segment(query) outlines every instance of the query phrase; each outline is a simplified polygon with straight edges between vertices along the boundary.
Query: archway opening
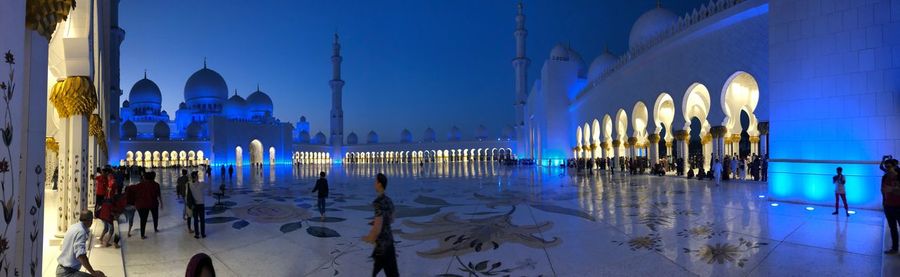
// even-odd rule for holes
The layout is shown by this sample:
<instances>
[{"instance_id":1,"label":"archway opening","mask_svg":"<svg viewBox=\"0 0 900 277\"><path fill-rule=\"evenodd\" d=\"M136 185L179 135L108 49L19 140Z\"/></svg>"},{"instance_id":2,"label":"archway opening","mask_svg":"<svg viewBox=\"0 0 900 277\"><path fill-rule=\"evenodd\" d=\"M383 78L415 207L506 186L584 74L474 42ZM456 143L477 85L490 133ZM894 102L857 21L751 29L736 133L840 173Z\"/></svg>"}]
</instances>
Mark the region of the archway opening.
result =
<instances>
[{"instance_id":1,"label":"archway opening","mask_svg":"<svg viewBox=\"0 0 900 277\"><path fill-rule=\"evenodd\" d=\"M744 110L742 110L740 116L740 122L741 130L739 144L739 157L749 157L751 151L750 136L748 132L748 128L750 124L750 115Z\"/></svg>"},{"instance_id":2,"label":"archway opening","mask_svg":"<svg viewBox=\"0 0 900 277\"><path fill-rule=\"evenodd\" d=\"M236 146L235 149L235 158L234 163L238 165L239 166L243 164L242 155L243 155L243 151L241 146Z\"/></svg>"},{"instance_id":3,"label":"archway opening","mask_svg":"<svg viewBox=\"0 0 900 277\"><path fill-rule=\"evenodd\" d=\"M698 168L703 165L703 146L701 141L702 139L701 135L702 125L701 121L695 117L690 120L690 133L688 148L688 152L690 169Z\"/></svg>"},{"instance_id":4,"label":"archway opening","mask_svg":"<svg viewBox=\"0 0 900 277\"><path fill-rule=\"evenodd\" d=\"M254 139L255 140L252 140L249 146L250 157L250 161L251 165L257 165L262 163L263 161L263 147L262 143L258 140Z\"/></svg>"},{"instance_id":5,"label":"archway opening","mask_svg":"<svg viewBox=\"0 0 900 277\"><path fill-rule=\"evenodd\" d=\"M661 125L660 128L659 135L661 139L658 141L659 157L662 157L660 158L666 157L672 153L668 153L668 149L666 146L667 141L666 143L665 137L669 136L669 133L666 127L666 125Z\"/></svg>"}]
</instances>

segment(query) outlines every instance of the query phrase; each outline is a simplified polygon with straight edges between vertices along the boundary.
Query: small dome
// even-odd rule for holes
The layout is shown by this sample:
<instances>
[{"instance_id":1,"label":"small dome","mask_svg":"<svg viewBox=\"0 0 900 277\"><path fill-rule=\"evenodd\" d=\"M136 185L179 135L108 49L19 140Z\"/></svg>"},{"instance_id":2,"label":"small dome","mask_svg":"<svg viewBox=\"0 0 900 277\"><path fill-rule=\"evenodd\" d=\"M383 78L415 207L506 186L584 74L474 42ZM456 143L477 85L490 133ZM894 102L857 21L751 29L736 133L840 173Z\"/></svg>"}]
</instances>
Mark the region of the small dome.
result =
<instances>
[{"instance_id":1,"label":"small dome","mask_svg":"<svg viewBox=\"0 0 900 277\"><path fill-rule=\"evenodd\" d=\"M321 132L318 132L315 136L314 140L316 145L317 144L323 145L327 144L327 139L325 135Z\"/></svg>"},{"instance_id":2,"label":"small dome","mask_svg":"<svg viewBox=\"0 0 900 277\"><path fill-rule=\"evenodd\" d=\"M248 96L246 101L247 105L247 110L255 116L262 116L267 115L271 116L273 112L273 103L270 97L265 93L261 91L257 90Z\"/></svg>"},{"instance_id":3,"label":"small dome","mask_svg":"<svg viewBox=\"0 0 900 277\"><path fill-rule=\"evenodd\" d=\"M400 137L400 142L403 143L411 143L413 139L412 136L411 132L407 129L405 129L401 132Z\"/></svg>"},{"instance_id":4,"label":"small dome","mask_svg":"<svg viewBox=\"0 0 900 277\"><path fill-rule=\"evenodd\" d=\"M220 74L213 70L204 67L190 76L185 85L184 92L184 97L189 106L192 102L203 101L225 101L228 96L228 89L224 79Z\"/></svg>"},{"instance_id":5,"label":"small dome","mask_svg":"<svg viewBox=\"0 0 900 277\"><path fill-rule=\"evenodd\" d=\"M235 93L235 94L228 99L224 104L223 113L227 118L232 119L242 119L246 117L246 113L247 107L246 100L240 96Z\"/></svg>"},{"instance_id":6,"label":"small dome","mask_svg":"<svg viewBox=\"0 0 900 277\"><path fill-rule=\"evenodd\" d=\"M587 68L585 64L584 60L580 54L572 48L571 47L567 47L569 54L570 59L578 64L578 71L577 73L578 77L584 78L586 76L587 72Z\"/></svg>"},{"instance_id":7,"label":"small dome","mask_svg":"<svg viewBox=\"0 0 900 277\"><path fill-rule=\"evenodd\" d=\"M476 130L476 138L479 140L483 140L487 139L488 135L488 133L487 128L483 125L479 125Z\"/></svg>"},{"instance_id":8,"label":"small dome","mask_svg":"<svg viewBox=\"0 0 900 277\"><path fill-rule=\"evenodd\" d=\"M602 54L594 59L590 66L588 74L588 79L591 80L598 78L604 71L617 62L618 58L611 53L605 49Z\"/></svg>"},{"instance_id":9,"label":"small dome","mask_svg":"<svg viewBox=\"0 0 900 277\"><path fill-rule=\"evenodd\" d=\"M301 116L300 121L301 122L306 122L307 120L305 116Z\"/></svg>"},{"instance_id":10,"label":"small dome","mask_svg":"<svg viewBox=\"0 0 900 277\"><path fill-rule=\"evenodd\" d=\"M354 145L358 144L358 136L354 133L352 132L348 135L347 140L347 144L350 145Z\"/></svg>"},{"instance_id":11,"label":"small dome","mask_svg":"<svg viewBox=\"0 0 900 277\"><path fill-rule=\"evenodd\" d=\"M161 92L158 86L152 81L146 78L144 78L136 82L129 93L129 98L130 104L153 104L157 105L161 104L162 97Z\"/></svg>"},{"instance_id":12,"label":"small dome","mask_svg":"<svg viewBox=\"0 0 900 277\"><path fill-rule=\"evenodd\" d=\"M453 141L460 141L462 137L460 129L457 126L453 126L448 134L448 140Z\"/></svg>"},{"instance_id":13,"label":"small dome","mask_svg":"<svg viewBox=\"0 0 900 277\"><path fill-rule=\"evenodd\" d=\"M368 133L367 140L367 144L377 144L379 139L377 133L373 131L371 131Z\"/></svg>"},{"instance_id":14,"label":"small dome","mask_svg":"<svg viewBox=\"0 0 900 277\"><path fill-rule=\"evenodd\" d=\"M155 124L153 134L154 132L154 138L157 139L169 139L170 137L170 128L168 124L162 121L159 121Z\"/></svg>"},{"instance_id":15,"label":"small dome","mask_svg":"<svg viewBox=\"0 0 900 277\"><path fill-rule=\"evenodd\" d=\"M567 47L560 43L557 43L551 51L550 55L550 59L552 60L561 61L566 61L570 60L569 51Z\"/></svg>"},{"instance_id":16,"label":"small dome","mask_svg":"<svg viewBox=\"0 0 900 277\"><path fill-rule=\"evenodd\" d=\"M197 139L201 137L201 133L202 129L201 124L195 121L189 124L186 130L186 134L189 139Z\"/></svg>"},{"instance_id":17,"label":"small dome","mask_svg":"<svg viewBox=\"0 0 900 277\"><path fill-rule=\"evenodd\" d=\"M436 135L435 131L431 128L430 127L426 129L423 136L423 141L428 142L435 142L436 140Z\"/></svg>"},{"instance_id":18,"label":"small dome","mask_svg":"<svg viewBox=\"0 0 900 277\"><path fill-rule=\"evenodd\" d=\"M129 120L123 123L121 133L122 131L122 138L127 139L132 139L136 138L137 134L137 128L134 122L133 122Z\"/></svg>"},{"instance_id":19,"label":"small dome","mask_svg":"<svg viewBox=\"0 0 900 277\"><path fill-rule=\"evenodd\" d=\"M310 136L309 132L304 130L299 133L299 142L304 143L310 143Z\"/></svg>"},{"instance_id":20,"label":"small dome","mask_svg":"<svg viewBox=\"0 0 900 277\"><path fill-rule=\"evenodd\" d=\"M678 16L666 9L658 7L645 13L639 17L630 30L629 39L629 48L635 48L645 43L667 29L678 21Z\"/></svg>"},{"instance_id":21,"label":"small dome","mask_svg":"<svg viewBox=\"0 0 900 277\"><path fill-rule=\"evenodd\" d=\"M122 107L125 107L126 108L130 106L130 102L127 100L126 100L122 103Z\"/></svg>"}]
</instances>

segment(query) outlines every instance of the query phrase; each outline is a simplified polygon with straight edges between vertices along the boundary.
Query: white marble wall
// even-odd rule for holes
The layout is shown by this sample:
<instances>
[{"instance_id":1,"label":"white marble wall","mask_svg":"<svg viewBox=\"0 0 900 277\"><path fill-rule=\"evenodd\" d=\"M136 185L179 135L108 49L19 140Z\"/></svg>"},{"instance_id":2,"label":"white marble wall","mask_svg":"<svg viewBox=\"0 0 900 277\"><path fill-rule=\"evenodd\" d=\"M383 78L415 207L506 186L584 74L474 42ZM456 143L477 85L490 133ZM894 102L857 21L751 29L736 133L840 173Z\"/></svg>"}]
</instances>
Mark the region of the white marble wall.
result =
<instances>
[{"instance_id":1,"label":"white marble wall","mask_svg":"<svg viewBox=\"0 0 900 277\"><path fill-rule=\"evenodd\" d=\"M879 208L881 203L878 188L881 173L877 168L877 163L884 154L900 155L900 49L900 0L797 0L793 1L772 1L770 9L770 66L771 156L774 161L770 167L770 192L779 199L826 204L833 203L831 189L819 190L816 186L830 187L830 178L836 166L844 166L847 177L848 200L851 206Z\"/></svg>"}]
</instances>

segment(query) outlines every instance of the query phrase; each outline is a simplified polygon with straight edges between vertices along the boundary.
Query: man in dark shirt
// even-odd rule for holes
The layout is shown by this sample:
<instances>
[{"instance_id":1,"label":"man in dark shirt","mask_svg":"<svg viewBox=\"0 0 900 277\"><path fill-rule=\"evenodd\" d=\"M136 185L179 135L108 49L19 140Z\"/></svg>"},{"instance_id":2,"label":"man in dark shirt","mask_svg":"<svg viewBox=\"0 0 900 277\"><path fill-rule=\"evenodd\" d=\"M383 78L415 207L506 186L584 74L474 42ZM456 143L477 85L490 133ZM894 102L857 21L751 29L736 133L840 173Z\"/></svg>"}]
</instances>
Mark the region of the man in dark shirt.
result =
<instances>
[{"instance_id":1,"label":"man in dark shirt","mask_svg":"<svg viewBox=\"0 0 900 277\"><path fill-rule=\"evenodd\" d=\"M325 214L325 200L328 196L329 190L327 179L325 178L326 174L325 172L320 172L320 178L316 182L315 186L312 192L318 192L317 207L320 213L321 218L324 222L325 217L324 212Z\"/></svg>"},{"instance_id":2,"label":"man in dark shirt","mask_svg":"<svg viewBox=\"0 0 900 277\"><path fill-rule=\"evenodd\" d=\"M390 227L393 220L394 206L391 199L384 194L387 184L387 178L383 173L377 174L374 187L379 196L373 201L374 213L375 215L370 232L362 239L366 242L375 244L375 248L372 254L374 262L374 267L372 276L376 276L383 268L387 277L394 277L399 276L393 237L391 227Z\"/></svg>"}]
</instances>

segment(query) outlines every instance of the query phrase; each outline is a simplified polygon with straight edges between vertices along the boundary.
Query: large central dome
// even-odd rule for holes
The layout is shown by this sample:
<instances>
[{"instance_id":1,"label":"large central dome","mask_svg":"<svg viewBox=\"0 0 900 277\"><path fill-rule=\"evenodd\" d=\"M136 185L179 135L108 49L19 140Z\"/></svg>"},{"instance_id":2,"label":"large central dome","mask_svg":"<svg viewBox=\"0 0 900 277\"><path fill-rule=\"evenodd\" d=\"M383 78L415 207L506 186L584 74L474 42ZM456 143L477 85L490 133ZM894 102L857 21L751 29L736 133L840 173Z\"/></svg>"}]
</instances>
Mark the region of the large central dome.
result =
<instances>
[{"instance_id":1,"label":"large central dome","mask_svg":"<svg viewBox=\"0 0 900 277\"><path fill-rule=\"evenodd\" d=\"M222 76L215 71L214 71L205 67L192 74L185 84L184 93L185 103L186 101L189 107L198 102L209 103L211 102L218 103L224 102L228 96L228 88Z\"/></svg>"},{"instance_id":2,"label":"large central dome","mask_svg":"<svg viewBox=\"0 0 900 277\"><path fill-rule=\"evenodd\" d=\"M658 7L645 13L635 22L631 29L629 37L629 48L635 48L655 37L677 22L679 18L675 14L668 10L660 7Z\"/></svg>"}]
</instances>

